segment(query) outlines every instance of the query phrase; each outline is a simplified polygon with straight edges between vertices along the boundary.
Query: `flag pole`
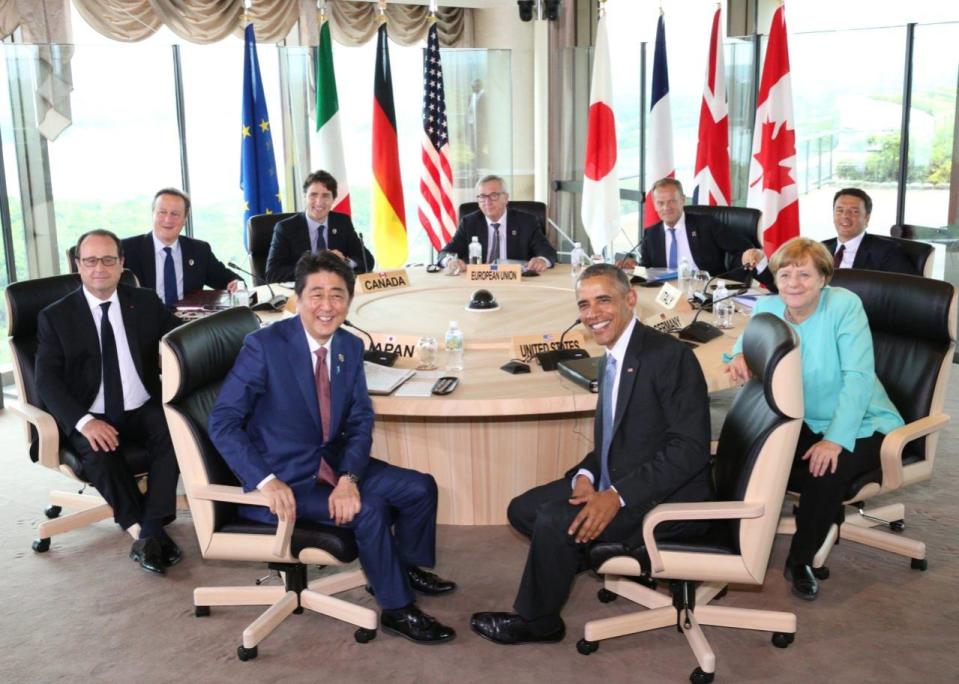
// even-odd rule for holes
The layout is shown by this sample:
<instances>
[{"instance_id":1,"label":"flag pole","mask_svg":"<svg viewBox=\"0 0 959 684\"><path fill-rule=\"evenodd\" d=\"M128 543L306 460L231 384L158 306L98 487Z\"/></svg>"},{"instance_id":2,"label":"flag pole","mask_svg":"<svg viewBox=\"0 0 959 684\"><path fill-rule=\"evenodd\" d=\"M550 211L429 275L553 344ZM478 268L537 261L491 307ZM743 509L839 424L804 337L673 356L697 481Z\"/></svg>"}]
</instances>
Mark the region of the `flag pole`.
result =
<instances>
[{"instance_id":1,"label":"flag pole","mask_svg":"<svg viewBox=\"0 0 959 684\"><path fill-rule=\"evenodd\" d=\"M243 16L244 26L248 25L252 22L251 18L252 0L244 0L244 5Z\"/></svg>"}]
</instances>

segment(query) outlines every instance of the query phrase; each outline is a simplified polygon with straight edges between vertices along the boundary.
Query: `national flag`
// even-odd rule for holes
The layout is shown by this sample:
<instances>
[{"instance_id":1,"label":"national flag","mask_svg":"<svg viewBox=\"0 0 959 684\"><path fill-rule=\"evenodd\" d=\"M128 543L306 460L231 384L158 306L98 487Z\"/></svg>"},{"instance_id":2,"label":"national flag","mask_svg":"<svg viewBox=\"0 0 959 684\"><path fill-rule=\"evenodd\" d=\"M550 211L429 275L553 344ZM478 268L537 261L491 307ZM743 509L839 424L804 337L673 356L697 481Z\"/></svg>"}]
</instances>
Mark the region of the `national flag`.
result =
<instances>
[{"instance_id":1,"label":"national flag","mask_svg":"<svg viewBox=\"0 0 959 684\"><path fill-rule=\"evenodd\" d=\"M319 142L318 167L327 171L337 179L338 193L332 208L335 211L350 215L351 211L349 189L340 128L340 119L332 50L332 41L328 21L324 19L320 28L316 64L316 126Z\"/></svg>"},{"instance_id":2,"label":"national flag","mask_svg":"<svg viewBox=\"0 0 959 684\"><path fill-rule=\"evenodd\" d=\"M258 62L253 24L246 25L243 82L241 157L241 173L240 186L244 193L245 206L244 215L244 242L246 234L245 226L250 216L268 213L278 213L282 211L270 124Z\"/></svg>"},{"instance_id":3,"label":"national flag","mask_svg":"<svg viewBox=\"0 0 959 684\"><path fill-rule=\"evenodd\" d=\"M616 171L617 147L615 119L612 103L611 74L605 12L598 20L595 46L593 52L593 65L588 116L581 214L582 220L594 252L598 252L611 243L619 228L620 210L618 176Z\"/></svg>"},{"instance_id":4,"label":"national flag","mask_svg":"<svg viewBox=\"0 0 959 684\"><path fill-rule=\"evenodd\" d=\"M695 188L693 194L693 204L729 206L731 199L730 166L728 124L728 108L726 96L723 49L720 31L721 10L717 8L713 18L707 71L700 114L698 144L695 168Z\"/></svg>"},{"instance_id":5,"label":"national flag","mask_svg":"<svg viewBox=\"0 0 959 684\"><path fill-rule=\"evenodd\" d=\"M407 259L408 248L402 183L401 179L396 124L385 18L378 30L376 63L375 68L372 132L373 166L372 209L373 241L377 264L385 269L395 268L403 265Z\"/></svg>"},{"instance_id":6,"label":"national flag","mask_svg":"<svg viewBox=\"0 0 959 684\"><path fill-rule=\"evenodd\" d=\"M653 65L649 130L652 143L651 160L647 167L649 178L648 188L659 179L676 176L673 152L673 137L670 105L664 17L661 12L658 20L656 33ZM655 210L651 190L648 189L644 205L644 216L643 225L647 228L661 221Z\"/></svg>"},{"instance_id":7,"label":"national flag","mask_svg":"<svg viewBox=\"0 0 959 684\"><path fill-rule=\"evenodd\" d=\"M445 99L444 83L436 22L431 21L427 36L427 46L423 59L423 94L422 169L420 182L419 219L434 249L438 251L450 241L456 228L457 219L452 200L453 190L452 171L449 159L449 143Z\"/></svg>"},{"instance_id":8,"label":"national flag","mask_svg":"<svg viewBox=\"0 0 959 684\"><path fill-rule=\"evenodd\" d=\"M791 84L784 5L779 5L773 16L757 101L747 205L762 210L761 226L764 250L767 256L788 240L799 235L799 219L798 188L795 175L796 166L795 123L792 103Z\"/></svg>"}]
</instances>

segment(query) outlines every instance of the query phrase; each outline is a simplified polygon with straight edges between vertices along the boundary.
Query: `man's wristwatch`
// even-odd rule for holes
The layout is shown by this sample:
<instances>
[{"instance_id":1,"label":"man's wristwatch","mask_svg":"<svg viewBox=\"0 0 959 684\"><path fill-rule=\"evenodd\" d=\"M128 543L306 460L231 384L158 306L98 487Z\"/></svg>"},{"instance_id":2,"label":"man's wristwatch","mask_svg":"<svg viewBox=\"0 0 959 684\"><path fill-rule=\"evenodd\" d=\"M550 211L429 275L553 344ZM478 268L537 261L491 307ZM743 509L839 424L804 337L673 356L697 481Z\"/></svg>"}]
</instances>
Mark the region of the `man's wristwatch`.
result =
<instances>
[{"instance_id":1,"label":"man's wristwatch","mask_svg":"<svg viewBox=\"0 0 959 684\"><path fill-rule=\"evenodd\" d=\"M340 473L340 478L345 477L351 481L354 485L358 485L360 481L359 476L351 472L348 471Z\"/></svg>"}]
</instances>

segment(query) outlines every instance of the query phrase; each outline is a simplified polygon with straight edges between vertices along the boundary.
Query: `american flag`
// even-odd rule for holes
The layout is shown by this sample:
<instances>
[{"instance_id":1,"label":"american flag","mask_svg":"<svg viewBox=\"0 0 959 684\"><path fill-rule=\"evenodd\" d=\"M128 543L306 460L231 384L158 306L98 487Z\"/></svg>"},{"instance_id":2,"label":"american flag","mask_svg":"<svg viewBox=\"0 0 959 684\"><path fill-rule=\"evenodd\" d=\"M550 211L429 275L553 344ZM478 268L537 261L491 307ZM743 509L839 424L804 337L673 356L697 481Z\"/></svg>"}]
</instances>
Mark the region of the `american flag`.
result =
<instances>
[{"instance_id":1,"label":"american flag","mask_svg":"<svg viewBox=\"0 0 959 684\"><path fill-rule=\"evenodd\" d=\"M423 62L424 89L423 110L422 167L418 213L420 222L437 252L450 240L455 229L457 220L452 201L452 171L449 161L449 142L446 113L444 86L437 28L434 22L429 29L426 49Z\"/></svg>"}]
</instances>

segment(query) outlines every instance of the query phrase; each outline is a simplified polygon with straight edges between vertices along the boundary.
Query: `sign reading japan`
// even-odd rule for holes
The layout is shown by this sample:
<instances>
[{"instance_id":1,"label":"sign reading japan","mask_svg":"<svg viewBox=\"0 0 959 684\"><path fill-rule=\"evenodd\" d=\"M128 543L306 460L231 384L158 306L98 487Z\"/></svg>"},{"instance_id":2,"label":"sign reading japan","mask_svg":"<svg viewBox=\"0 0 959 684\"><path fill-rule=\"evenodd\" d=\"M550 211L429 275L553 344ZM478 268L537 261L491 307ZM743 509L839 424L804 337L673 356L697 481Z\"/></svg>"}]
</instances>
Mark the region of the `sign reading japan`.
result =
<instances>
[{"instance_id":1,"label":"sign reading japan","mask_svg":"<svg viewBox=\"0 0 959 684\"><path fill-rule=\"evenodd\" d=\"M356 280L360 293L369 293L389 289L408 287L410 283L409 277L404 268L400 270L364 274L357 276Z\"/></svg>"},{"instance_id":2,"label":"sign reading japan","mask_svg":"<svg viewBox=\"0 0 959 684\"><path fill-rule=\"evenodd\" d=\"M548 333L537 335L516 336L511 338L511 353L513 357L527 363L531 362L538 353L560 349L560 333ZM562 342L562 349L585 349L585 338L582 332L574 331L566 334Z\"/></svg>"},{"instance_id":3,"label":"sign reading japan","mask_svg":"<svg viewBox=\"0 0 959 684\"><path fill-rule=\"evenodd\" d=\"M467 275L470 282L520 282L522 278L522 266L518 264L471 264L467 266Z\"/></svg>"},{"instance_id":4,"label":"sign reading japan","mask_svg":"<svg viewBox=\"0 0 959 684\"><path fill-rule=\"evenodd\" d=\"M376 351L395 352L400 358L415 358L416 347L419 337L408 335L392 335L376 333L371 333L372 343L368 348Z\"/></svg>"}]
</instances>

